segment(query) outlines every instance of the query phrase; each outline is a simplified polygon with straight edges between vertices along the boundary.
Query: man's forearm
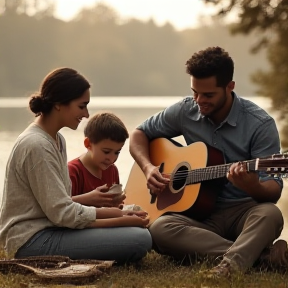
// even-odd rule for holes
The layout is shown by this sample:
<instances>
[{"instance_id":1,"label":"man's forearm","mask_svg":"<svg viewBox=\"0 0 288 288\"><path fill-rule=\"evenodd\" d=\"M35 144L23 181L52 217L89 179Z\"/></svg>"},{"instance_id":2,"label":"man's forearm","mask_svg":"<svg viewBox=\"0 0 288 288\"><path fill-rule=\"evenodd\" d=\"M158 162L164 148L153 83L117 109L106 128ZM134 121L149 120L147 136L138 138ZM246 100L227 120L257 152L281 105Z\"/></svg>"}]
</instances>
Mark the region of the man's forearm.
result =
<instances>
[{"instance_id":1,"label":"man's forearm","mask_svg":"<svg viewBox=\"0 0 288 288\"><path fill-rule=\"evenodd\" d=\"M144 170L147 165L150 164L149 149L149 140L143 131L137 129L131 134L130 143L129 149L130 153L142 170Z\"/></svg>"},{"instance_id":2,"label":"man's forearm","mask_svg":"<svg viewBox=\"0 0 288 288\"><path fill-rule=\"evenodd\" d=\"M273 180L270 180L266 181L257 183L255 186L250 186L246 191L249 195L257 201L260 202L270 202L277 203L281 195L281 188L279 184L275 181Z\"/></svg>"}]
</instances>

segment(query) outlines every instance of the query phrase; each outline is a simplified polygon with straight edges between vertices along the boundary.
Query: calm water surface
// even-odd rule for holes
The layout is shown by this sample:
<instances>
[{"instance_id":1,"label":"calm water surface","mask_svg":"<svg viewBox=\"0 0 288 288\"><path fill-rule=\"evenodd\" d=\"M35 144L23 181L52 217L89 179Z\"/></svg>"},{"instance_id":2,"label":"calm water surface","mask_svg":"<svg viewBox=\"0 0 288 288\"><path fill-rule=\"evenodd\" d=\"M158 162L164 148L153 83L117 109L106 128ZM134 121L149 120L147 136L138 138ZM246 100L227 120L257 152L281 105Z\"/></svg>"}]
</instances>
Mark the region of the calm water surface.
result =
<instances>
[{"instance_id":1,"label":"calm water surface","mask_svg":"<svg viewBox=\"0 0 288 288\"><path fill-rule=\"evenodd\" d=\"M167 106L181 99L183 97L92 97L91 102L88 107L91 115L101 110L111 111L121 118L130 132L139 124L149 116L161 110ZM13 99L9 99L0 98L0 202L2 199L2 194L5 170L6 163L8 159L10 152L17 137L34 118L26 107L28 102L26 98ZM81 123L76 131L64 127L61 131L66 140L67 148L68 160L72 160L86 151L83 144L83 128L87 120L85 118ZM133 161L134 162L128 151L128 142L127 140L116 163L119 170L121 183L125 187ZM284 180L285 186L282 197L277 205L282 211L286 222L288 223L288 214L287 209L288 205L287 186L287 180ZM270 103L267 98L259 97L250 97L250 99L268 111L276 118L278 113L270 110ZM288 225L287 223L281 237L288 240ZM182 138L179 138L178 141L184 143ZM281 125L277 122L278 128Z\"/></svg>"}]
</instances>

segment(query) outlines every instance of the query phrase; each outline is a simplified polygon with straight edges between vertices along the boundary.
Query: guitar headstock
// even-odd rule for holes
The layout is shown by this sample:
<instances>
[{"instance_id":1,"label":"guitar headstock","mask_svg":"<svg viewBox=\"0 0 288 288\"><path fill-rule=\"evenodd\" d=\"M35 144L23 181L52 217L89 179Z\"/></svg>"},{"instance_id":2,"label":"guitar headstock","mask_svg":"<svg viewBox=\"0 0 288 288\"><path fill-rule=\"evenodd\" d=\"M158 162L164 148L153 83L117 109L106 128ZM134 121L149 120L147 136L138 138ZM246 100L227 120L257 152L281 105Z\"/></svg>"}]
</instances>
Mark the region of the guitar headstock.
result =
<instances>
[{"instance_id":1,"label":"guitar headstock","mask_svg":"<svg viewBox=\"0 0 288 288\"><path fill-rule=\"evenodd\" d=\"M276 177L280 177L284 178L288 177L288 153L283 153L285 154L273 154L273 155L266 158L260 159L258 159L258 170L261 171L265 172L270 175Z\"/></svg>"}]
</instances>

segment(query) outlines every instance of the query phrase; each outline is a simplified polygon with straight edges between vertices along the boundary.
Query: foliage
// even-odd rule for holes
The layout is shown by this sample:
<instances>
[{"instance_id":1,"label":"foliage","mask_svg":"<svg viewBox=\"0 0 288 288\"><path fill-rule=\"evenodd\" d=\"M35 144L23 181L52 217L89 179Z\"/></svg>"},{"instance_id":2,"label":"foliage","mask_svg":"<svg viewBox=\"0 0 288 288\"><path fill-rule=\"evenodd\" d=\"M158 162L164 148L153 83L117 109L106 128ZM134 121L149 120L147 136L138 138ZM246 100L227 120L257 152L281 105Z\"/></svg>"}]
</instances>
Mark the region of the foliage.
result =
<instances>
[{"instance_id":1,"label":"foliage","mask_svg":"<svg viewBox=\"0 0 288 288\"><path fill-rule=\"evenodd\" d=\"M259 86L258 93L264 96L270 97L274 108L280 112L282 118L286 119L288 104L288 48L288 0L230 0L226 1L220 0L204 0L207 2L212 2L220 8L218 15L226 15L233 9L237 11L240 20L232 29L232 33L242 33L247 34L252 32L257 33L257 43L251 48L255 53L263 46L267 47L267 53L270 69L267 71L260 70L252 76L252 80ZM285 123L282 129L282 146L288 149L288 139L287 134L288 128Z\"/></svg>"},{"instance_id":2,"label":"foliage","mask_svg":"<svg viewBox=\"0 0 288 288\"><path fill-rule=\"evenodd\" d=\"M38 18L45 17L49 16L50 18L52 16L55 10L55 2L52 0L33 0L35 1L27 0L1 0L0 5L0 11L2 10L7 14L16 14L14 13L22 14L33 15Z\"/></svg>"},{"instance_id":3,"label":"foliage","mask_svg":"<svg viewBox=\"0 0 288 288\"><path fill-rule=\"evenodd\" d=\"M266 72L260 71L253 76L253 80L260 85L259 94L267 96L271 96L273 103L274 108L281 112L281 117L283 117L287 114L288 102L287 91L288 93L288 55L287 51L288 43L288 38L286 35L285 39L278 40L269 46L267 53L268 59L271 66L271 70Z\"/></svg>"},{"instance_id":4,"label":"foliage","mask_svg":"<svg viewBox=\"0 0 288 288\"><path fill-rule=\"evenodd\" d=\"M254 36L245 37L241 35L233 36L233 41L227 27L218 24L180 31L176 31L173 26L168 23L162 26L158 26L151 20L144 22L133 19L123 22L114 10L102 4L97 5L89 9L83 9L72 21L66 22L53 18L46 10L52 9L48 4L53 0L44 0L48 6L42 7L41 17L28 11L34 11L32 6L25 10L22 5L6 11L0 18L0 37L1 41L0 50L1 63L0 68L0 97L27 96L36 90L43 77L52 69L62 66L69 66L81 71L92 83L92 91L93 95L110 96L150 96L186 95L190 94L190 84L189 77L185 72L185 62L195 51L214 45L222 46L230 52L236 64L236 72L237 92L241 95L246 96L253 95L256 85L251 84L248 74L255 69L264 68L268 65L263 53L259 53L256 58L250 55L248 47L253 40ZM27 3L37 3L30 0L13 0L23 5ZM247 67L246 63L254 63Z\"/></svg>"},{"instance_id":5,"label":"foliage","mask_svg":"<svg viewBox=\"0 0 288 288\"><path fill-rule=\"evenodd\" d=\"M288 29L288 0L229 0L205 0L205 2L211 2L218 6L222 6L218 12L219 15L227 15L232 9L237 10L240 21L236 27L234 28L234 32L248 33L256 29L263 32L269 30L274 32L279 33Z\"/></svg>"}]
</instances>

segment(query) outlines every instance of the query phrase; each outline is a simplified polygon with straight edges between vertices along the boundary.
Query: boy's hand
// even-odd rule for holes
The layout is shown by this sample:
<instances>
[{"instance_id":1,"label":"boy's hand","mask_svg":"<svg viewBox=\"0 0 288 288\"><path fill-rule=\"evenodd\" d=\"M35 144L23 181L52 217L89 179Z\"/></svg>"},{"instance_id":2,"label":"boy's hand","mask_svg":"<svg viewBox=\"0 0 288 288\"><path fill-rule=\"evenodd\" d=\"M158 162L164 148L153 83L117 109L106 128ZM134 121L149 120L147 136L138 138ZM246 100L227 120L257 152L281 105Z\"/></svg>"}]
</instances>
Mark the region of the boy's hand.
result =
<instances>
[{"instance_id":1,"label":"boy's hand","mask_svg":"<svg viewBox=\"0 0 288 288\"><path fill-rule=\"evenodd\" d=\"M106 184L101 186L100 186L90 192L86 193L86 197L88 197L89 201L88 201L90 206L99 207L119 207L123 202L126 197L124 193L120 195L118 194L114 194L106 193L109 189L109 188Z\"/></svg>"},{"instance_id":2,"label":"boy's hand","mask_svg":"<svg viewBox=\"0 0 288 288\"><path fill-rule=\"evenodd\" d=\"M72 196L72 200L83 205L89 206L100 207L113 207L122 208L120 207L126 197L124 193L119 195L120 194L114 194L106 193L109 189L107 185L106 184L96 188L96 189L86 193L74 196Z\"/></svg>"},{"instance_id":3,"label":"boy's hand","mask_svg":"<svg viewBox=\"0 0 288 288\"><path fill-rule=\"evenodd\" d=\"M114 198L113 195L111 195L98 191L96 189L92 191L88 193L87 192L89 199L89 206L100 207L113 207Z\"/></svg>"},{"instance_id":4,"label":"boy's hand","mask_svg":"<svg viewBox=\"0 0 288 288\"><path fill-rule=\"evenodd\" d=\"M114 207L117 207L121 209L123 208L124 200L126 199L126 195L125 194L122 190L122 184L117 184L115 183L113 184L109 186L108 185L109 189L106 193L115 195L114 200Z\"/></svg>"},{"instance_id":5,"label":"boy's hand","mask_svg":"<svg viewBox=\"0 0 288 288\"><path fill-rule=\"evenodd\" d=\"M100 186L90 192L86 193L86 197L88 198L88 202L90 206L99 207L111 207L115 206L114 201L115 195L104 193L106 192L110 189L108 187L105 183L105 185Z\"/></svg>"},{"instance_id":6,"label":"boy's hand","mask_svg":"<svg viewBox=\"0 0 288 288\"><path fill-rule=\"evenodd\" d=\"M126 195L123 193L119 195L115 195L114 193L114 197L113 202L114 203L113 207L119 207L117 208L122 209L123 207L124 200L126 199Z\"/></svg>"}]
</instances>

